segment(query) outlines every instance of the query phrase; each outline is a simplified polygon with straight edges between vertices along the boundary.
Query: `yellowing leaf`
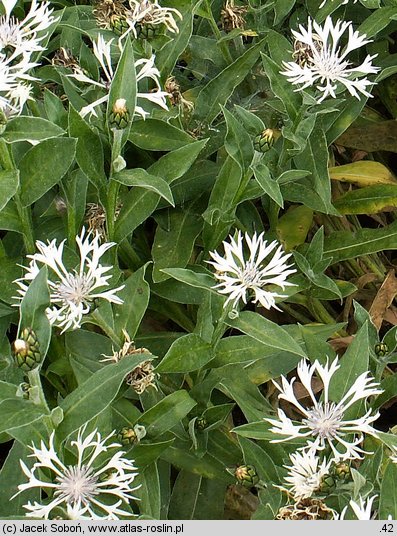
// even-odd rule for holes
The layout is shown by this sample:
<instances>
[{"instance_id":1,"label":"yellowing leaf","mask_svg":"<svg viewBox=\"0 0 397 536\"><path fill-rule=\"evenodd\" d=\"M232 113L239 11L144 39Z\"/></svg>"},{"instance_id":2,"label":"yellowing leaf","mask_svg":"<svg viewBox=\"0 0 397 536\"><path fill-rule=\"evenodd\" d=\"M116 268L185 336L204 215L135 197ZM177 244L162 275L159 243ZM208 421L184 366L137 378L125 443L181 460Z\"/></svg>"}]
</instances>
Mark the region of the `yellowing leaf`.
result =
<instances>
[{"instance_id":1,"label":"yellowing leaf","mask_svg":"<svg viewBox=\"0 0 397 536\"><path fill-rule=\"evenodd\" d=\"M361 187L374 185L377 184L397 184L397 179L386 166L378 162L370 161L360 161L340 166L329 168L329 175L332 180L356 184Z\"/></svg>"},{"instance_id":2,"label":"yellowing leaf","mask_svg":"<svg viewBox=\"0 0 397 536\"><path fill-rule=\"evenodd\" d=\"M307 234L312 224L313 216L313 211L305 206L301 205L291 207L279 220L277 224L276 231L278 239L283 245L285 250L288 251L305 242Z\"/></svg>"},{"instance_id":3,"label":"yellowing leaf","mask_svg":"<svg viewBox=\"0 0 397 536\"><path fill-rule=\"evenodd\" d=\"M342 214L372 214L394 210L397 206L397 184L377 184L379 185L369 186L364 188L356 189L347 193L334 201L335 208Z\"/></svg>"}]
</instances>

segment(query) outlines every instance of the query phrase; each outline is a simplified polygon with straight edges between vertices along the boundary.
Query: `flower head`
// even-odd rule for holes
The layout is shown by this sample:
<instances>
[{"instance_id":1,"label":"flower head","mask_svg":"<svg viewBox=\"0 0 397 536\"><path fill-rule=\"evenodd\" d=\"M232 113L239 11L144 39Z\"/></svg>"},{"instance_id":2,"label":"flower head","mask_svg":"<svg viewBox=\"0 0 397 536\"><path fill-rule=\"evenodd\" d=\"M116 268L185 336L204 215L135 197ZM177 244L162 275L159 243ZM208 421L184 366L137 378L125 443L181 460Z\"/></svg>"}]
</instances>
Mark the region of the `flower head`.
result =
<instances>
[{"instance_id":1,"label":"flower head","mask_svg":"<svg viewBox=\"0 0 397 536\"><path fill-rule=\"evenodd\" d=\"M26 81L35 79L27 73L38 64L30 59L33 53L43 50L42 42L46 37L45 31L57 20L52 15L53 9L49 9L49 2L32 1L29 12L24 19L20 21L11 14L17 0L2 0L5 13L0 19L0 110L8 117L16 114L20 114L25 103L29 99L32 88Z\"/></svg>"},{"instance_id":2,"label":"flower head","mask_svg":"<svg viewBox=\"0 0 397 536\"><path fill-rule=\"evenodd\" d=\"M131 493L138 488L131 486L137 474L133 461L123 458L124 452L119 450L110 455L109 450L119 448L121 444L108 442L113 433L103 439L97 430L84 437L86 425L78 431L77 440L70 443L75 455L75 463L71 465L65 464L62 458L56 451L54 445L54 432L50 435L49 447L42 441L39 448L31 445L32 455L37 460L30 470L21 459L21 467L29 482L19 485L17 495L27 489L38 488L45 490L50 499L32 503L29 501L24 507L28 511L27 516L47 520L55 508L64 510L65 517L72 519L98 519L117 520L121 516L133 517L133 513L120 509L121 504L128 505L129 499L136 499ZM49 479L43 480L36 474L45 469Z\"/></svg>"},{"instance_id":3,"label":"flower head","mask_svg":"<svg viewBox=\"0 0 397 536\"><path fill-rule=\"evenodd\" d=\"M147 24L154 26L164 25L167 30L172 33L178 33L179 29L175 18L183 19L181 14L176 8L161 7L158 0L130 0L129 2L131 10L128 14L126 19L129 26L135 37L135 39L138 35L137 29Z\"/></svg>"},{"instance_id":4,"label":"flower head","mask_svg":"<svg viewBox=\"0 0 397 536\"><path fill-rule=\"evenodd\" d=\"M363 451L358 445L362 442L364 432L376 436L376 431L371 425L379 416L379 412L371 416L371 409L361 417L353 420L346 418L346 411L356 402L381 393L379 386L367 372L360 375L337 404L329 399L329 387L333 376L340 366L337 358L329 365L322 366L317 360L310 367L305 359L300 362L297 368L297 373L300 381L310 396L312 404L309 408L303 406L297 399L293 389L294 377L289 383L284 376L281 377L282 385L275 384L280 391L279 398L287 401L295 407L304 417L299 425L290 420L282 410L278 408L278 420L272 419L265 419L273 425L272 432L276 434L284 435L286 439L272 441L277 442L300 437L314 439L314 441L309 441L309 449L315 452L324 449L329 446L336 461L341 460L360 458ZM323 382L323 396L322 400L317 400L312 389L312 380L315 372Z\"/></svg>"},{"instance_id":5,"label":"flower head","mask_svg":"<svg viewBox=\"0 0 397 536\"><path fill-rule=\"evenodd\" d=\"M372 95L365 89L373 84L364 75L373 74L379 71L379 67L374 67L371 62L377 55L367 55L362 64L355 66L346 58L350 52L359 48L370 42L365 35L360 35L358 31L354 31L352 23L339 20L334 24L331 17L327 17L323 27L309 17L307 29L299 24L299 31L292 31L295 38L306 51L306 60L304 64L300 62L282 62L286 70L281 72L293 85L297 84L301 86L297 91L314 85L322 94L317 102L322 102L329 94L335 99L338 85L343 85L355 98L360 98L360 93L368 97ZM347 29L348 31L348 42L344 49L340 48L339 41Z\"/></svg>"},{"instance_id":6,"label":"flower head","mask_svg":"<svg viewBox=\"0 0 397 536\"><path fill-rule=\"evenodd\" d=\"M289 486L295 500L305 499L311 497L315 492L319 490L324 476L328 474L332 461L323 460L322 462L316 453L311 450L304 450L290 454L290 459L293 466L284 466L289 470L288 475L284 480Z\"/></svg>"},{"instance_id":7,"label":"flower head","mask_svg":"<svg viewBox=\"0 0 397 536\"><path fill-rule=\"evenodd\" d=\"M216 269L215 277L221 282L214 287L220 293L229 295L225 303L233 302L234 308L240 299L247 304L247 295L251 290L254 295L253 303L259 302L264 307L268 309L275 306L275 298L283 296L273 291L263 289L268 285L274 285L283 288L294 285L286 281L287 277L297 271L286 263L291 254L286 254L276 240L268 244L262 232L259 236L254 234L252 238L246 233L245 241L249 250L248 260L243 250L243 236L239 231L236 241L231 235L229 238L230 242L223 241L225 253L224 257L215 252L210 252L213 261L206 261ZM265 259L273 252L272 258L265 263Z\"/></svg>"},{"instance_id":8,"label":"flower head","mask_svg":"<svg viewBox=\"0 0 397 536\"><path fill-rule=\"evenodd\" d=\"M108 101L109 95L109 89L113 80L115 72L112 65L111 54L111 46L113 39L106 42L103 37L99 34L97 41L93 43L93 51L102 69L105 78L98 82L81 73L76 73L69 75L81 82L96 86L105 90L106 94L92 103L84 107L80 111L80 115L84 117L89 114L97 115L95 110L97 106ZM136 79L138 83L146 78L150 78L154 83L156 87L156 91L150 92L137 92L137 100L144 99L152 102L167 110L166 98L168 94L161 90L160 79L160 73L154 64L155 58L154 54L148 59L145 58L135 61L134 67L136 71ZM134 113L144 118L150 114L139 105L136 105Z\"/></svg>"},{"instance_id":9,"label":"flower head","mask_svg":"<svg viewBox=\"0 0 397 536\"><path fill-rule=\"evenodd\" d=\"M358 521L359 520L371 520L372 507L373 501L377 498L377 494L365 500L361 497L359 497L359 503L354 501L355 500L350 500L349 503ZM336 515L334 519L344 520L345 515L348 507L346 506L342 511L340 515Z\"/></svg>"},{"instance_id":10,"label":"flower head","mask_svg":"<svg viewBox=\"0 0 397 536\"><path fill-rule=\"evenodd\" d=\"M23 298L31 281L38 275L41 265L46 265L50 270L48 281L50 292L50 301L51 305L46 312L51 324L61 327L65 331L70 328L76 329L80 327L83 315L90 313L90 304L96 298L104 299L110 302L120 304L124 302L116 295L117 291L122 290L124 285L115 289L103 290L109 285L108 281L112 275L104 275L113 267L100 265L100 260L103 254L116 243L111 242L100 245L100 237L98 233L93 237L91 233L85 234L84 227L80 236L75 236L80 255L80 263L78 269L71 272L66 269L63 260L63 251L65 240L57 247L55 239L47 244L40 241L35 242L39 252L28 256L31 260L24 276L16 281L20 287L18 299Z\"/></svg>"}]
</instances>

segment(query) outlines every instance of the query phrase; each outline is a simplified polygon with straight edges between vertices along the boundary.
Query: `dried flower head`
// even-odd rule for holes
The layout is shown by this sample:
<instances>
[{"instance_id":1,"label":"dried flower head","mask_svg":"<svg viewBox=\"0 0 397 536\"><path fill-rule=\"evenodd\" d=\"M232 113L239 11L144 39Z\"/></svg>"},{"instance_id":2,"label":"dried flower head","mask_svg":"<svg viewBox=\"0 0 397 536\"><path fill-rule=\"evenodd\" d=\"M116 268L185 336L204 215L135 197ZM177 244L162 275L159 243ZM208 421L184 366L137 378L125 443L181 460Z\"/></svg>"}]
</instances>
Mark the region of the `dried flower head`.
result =
<instances>
[{"instance_id":1,"label":"dried flower head","mask_svg":"<svg viewBox=\"0 0 397 536\"><path fill-rule=\"evenodd\" d=\"M191 111L194 107L193 102L189 101L184 98L179 84L174 76L169 76L164 84L164 88L168 95L172 106L176 106L180 105L188 111Z\"/></svg>"},{"instance_id":2,"label":"dried flower head","mask_svg":"<svg viewBox=\"0 0 397 536\"><path fill-rule=\"evenodd\" d=\"M333 376L340 367L337 357L331 364L322 365L316 360L310 367L304 358L298 365L297 370L298 378L310 396L312 405L307 408L302 405L297 398L293 388L296 377L292 378L290 382L282 375L281 380L281 386L273 382L280 392L279 398L287 401L304 416L303 420L299 423L295 423L287 417L283 410L278 409L278 419L264 419L273 425L272 432L276 434L284 435L285 439L273 440L274 443L300 437L314 439L313 443L309 440L308 446L311 451L318 452L329 446L336 461L341 460L361 458L364 452L358 445L362 442L365 432L376 437L376 430L370 425L379 417L379 413L372 414L370 409L362 416L353 420L346 418L347 411L355 402L383 392L367 371L361 374L338 402L331 401L329 395L329 387ZM319 376L323 384L323 396L321 400L317 400L312 388L312 380L315 373Z\"/></svg>"},{"instance_id":3,"label":"dried flower head","mask_svg":"<svg viewBox=\"0 0 397 536\"><path fill-rule=\"evenodd\" d=\"M331 17L327 17L323 27L309 17L307 29L299 24L299 32L291 30L298 45L298 53L294 51L296 62L282 62L286 70L281 72L294 85L299 84L297 91L314 85L320 92L321 96L318 100L319 104L329 95L336 99L336 91L340 86L344 86L350 94L359 99L361 94L370 97L367 87L374 84L364 76L371 74L376 74L380 69L373 66L371 62L377 55L367 55L364 61L356 67L347 58L349 53L371 42L365 35L360 35L358 31L354 31L352 23L338 20L335 24ZM343 50L339 43L343 35L348 30L348 41Z\"/></svg>"},{"instance_id":4,"label":"dried flower head","mask_svg":"<svg viewBox=\"0 0 397 536\"><path fill-rule=\"evenodd\" d=\"M132 494L137 488L131 486L137 474L133 461L123 457L124 451L119 451L120 443L109 443L109 439L113 436L114 432L103 439L97 429L85 437L86 425L78 431L77 440L70 442L71 451L75 454L75 464L65 464L62 456L57 453L54 443L55 431L51 434L48 448L43 441L38 449L33 443L31 457L37 459L30 470L21 459L20 465L29 482L18 485L18 494L28 489L37 488L46 493L39 502L29 502L23 506L28 512L26 516L41 519L49 519L54 509L62 510L64 519L97 519L116 520L122 517L134 517L132 511L122 510L121 505L128 506L129 500L136 499ZM42 480L44 471L47 477Z\"/></svg>"},{"instance_id":5,"label":"dried flower head","mask_svg":"<svg viewBox=\"0 0 397 536\"><path fill-rule=\"evenodd\" d=\"M80 257L79 267L73 271L68 271L63 262L63 252L65 240L57 247L55 239L47 244L37 240L36 245L40 253L36 253L28 256L31 260L24 276L16 281L19 287L17 299L22 300L25 295L30 283L36 278L42 265L48 266L49 270L48 283L50 290L50 300L51 306L47 309L46 313L50 323L61 328L63 332L70 328L75 329L80 327L84 315L90 312L92 302L96 299L104 299L110 302L120 304L124 302L115 294L124 288L124 284L116 289L104 290L109 284L108 280L113 276L105 274L112 269L112 266L101 266L100 260L104 253L116 244L112 242L100 245L100 238L98 233L94 237L83 228L80 236L76 236L76 242L78 246Z\"/></svg>"},{"instance_id":6,"label":"dried flower head","mask_svg":"<svg viewBox=\"0 0 397 536\"><path fill-rule=\"evenodd\" d=\"M286 286L293 286L293 284L286 281L287 277L297 271L286 263L292 254L285 254L281 245L276 240L268 244L262 232L259 236L255 233L252 238L246 232L245 241L249 251L249 257L247 258L244 251L242 234L238 231L237 240L229 235L229 242L223 241L225 253L224 257L216 252L210 252L213 261L206 261L216 269L214 276L221 282L214 287L219 293L228 295L225 306L231 301L235 308L240 299L246 304L251 292L254 296L253 303L259 302L265 309L276 308L275 298L283 296L274 291L269 289L270 284L280 287L284 290ZM271 258L266 263L265 260L272 254Z\"/></svg>"},{"instance_id":7,"label":"dried flower head","mask_svg":"<svg viewBox=\"0 0 397 536\"><path fill-rule=\"evenodd\" d=\"M126 376L126 383L134 389L136 393L140 395L149 387L154 387L157 391L156 380L156 373L154 373L154 367L151 360L148 360L141 363L132 371ZM141 348L130 353L143 353L148 350Z\"/></svg>"},{"instance_id":8,"label":"dried flower head","mask_svg":"<svg viewBox=\"0 0 397 536\"><path fill-rule=\"evenodd\" d=\"M183 19L181 14L176 8L161 7L158 0L129 0L130 10L127 20L130 29L136 38L143 31L146 25L152 28L159 26L164 26L166 30L172 33L178 33L179 29L175 18Z\"/></svg>"},{"instance_id":9,"label":"dried flower head","mask_svg":"<svg viewBox=\"0 0 397 536\"><path fill-rule=\"evenodd\" d=\"M226 1L221 11L221 26L224 31L229 32L235 29L245 29L245 21L244 16L247 12L248 8L244 6L236 6L233 0L226 0Z\"/></svg>"},{"instance_id":10,"label":"dried flower head","mask_svg":"<svg viewBox=\"0 0 397 536\"><path fill-rule=\"evenodd\" d=\"M334 519L335 512L326 505L325 503L318 499L307 498L285 506L280 509L276 517L277 520L327 520Z\"/></svg>"}]
</instances>

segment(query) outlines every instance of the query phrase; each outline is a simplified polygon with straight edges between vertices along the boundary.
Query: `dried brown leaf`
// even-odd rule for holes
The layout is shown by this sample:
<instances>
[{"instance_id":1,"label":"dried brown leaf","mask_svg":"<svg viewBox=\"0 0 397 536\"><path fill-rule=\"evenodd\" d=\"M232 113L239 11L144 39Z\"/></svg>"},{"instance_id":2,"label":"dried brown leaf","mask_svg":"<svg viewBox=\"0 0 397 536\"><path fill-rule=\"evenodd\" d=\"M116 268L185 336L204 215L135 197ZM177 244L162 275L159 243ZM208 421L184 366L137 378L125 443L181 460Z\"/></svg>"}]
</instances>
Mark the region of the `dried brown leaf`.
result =
<instances>
[{"instance_id":1,"label":"dried brown leaf","mask_svg":"<svg viewBox=\"0 0 397 536\"><path fill-rule=\"evenodd\" d=\"M369 313L373 323L376 327L379 330L383 322L386 313L397 294L397 280L394 270L390 270L375 297L370 308Z\"/></svg>"}]
</instances>

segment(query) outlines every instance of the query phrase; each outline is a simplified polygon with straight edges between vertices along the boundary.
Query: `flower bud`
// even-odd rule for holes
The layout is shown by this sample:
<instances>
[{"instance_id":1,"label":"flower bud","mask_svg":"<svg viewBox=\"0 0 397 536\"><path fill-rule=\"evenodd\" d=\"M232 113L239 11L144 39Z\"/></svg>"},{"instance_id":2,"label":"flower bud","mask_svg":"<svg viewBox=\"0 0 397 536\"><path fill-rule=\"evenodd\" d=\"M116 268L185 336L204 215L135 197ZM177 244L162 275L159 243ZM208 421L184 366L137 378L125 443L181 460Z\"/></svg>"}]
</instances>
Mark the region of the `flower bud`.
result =
<instances>
[{"instance_id":1,"label":"flower bud","mask_svg":"<svg viewBox=\"0 0 397 536\"><path fill-rule=\"evenodd\" d=\"M31 371L41 363L41 358L40 345L35 333L31 328L24 328L20 334L20 338L14 341L13 345L15 364L25 372Z\"/></svg>"},{"instance_id":2,"label":"flower bud","mask_svg":"<svg viewBox=\"0 0 397 536\"><path fill-rule=\"evenodd\" d=\"M382 357L386 355L389 351L388 346L384 343L383 342L375 345L375 352L377 356Z\"/></svg>"},{"instance_id":3,"label":"flower bud","mask_svg":"<svg viewBox=\"0 0 397 536\"><path fill-rule=\"evenodd\" d=\"M122 98L118 98L115 102L112 108L109 118L109 124L111 128L118 129L124 129L128 126L130 119L130 114L126 106L126 100Z\"/></svg>"},{"instance_id":4,"label":"flower bud","mask_svg":"<svg viewBox=\"0 0 397 536\"><path fill-rule=\"evenodd\" d=\"M259 477L254 466L250 465L241 465L236 468L234 475L239 483L246 487L252 487L256 485L259 481Z\"/></svg>"},{"instance_id":5,"label":"flower bud","mask_svg":"<svg viewBox=\"0 0 397 536\"><path fill-rule=\"evenodd\" d=\"M335 487L335 480L332 475L328 474L325 474L321 479L320 485L319 487L319 491L326 494L330 493Z\"/></svg>"},{"instance_id":6,"label":"flower bud","mask_svg":"<svg viewBox=\"0 0 397 536\"><path fill-rule=\"evenodd\" d=\"M208 424L205 418L201 417L200 417L195 421L195 425L196 429L201 431L205 429L206 428Z\"/></svg>"},{"instance_id":7,"label":"flower bud","mask_svg":"<svg viewBox=\"0 0 397 536\"><path fill-rule=\"evenodd\" d=\"M131 446L140 442L146 434L146 430L144 426L139 425L135 425L133 428L129 427L124 427L118 432L117 437L121 444L125 446Z\"/></svg>"},{"instance_id":8,"label":"flower bud","mask_svg":"<svg viewBox=\"0 0 397 536\"><path fill-rule=\"evenodd\" d=\"M335 465L334 469L334 473L336 477L340 480L345 480L349 478L350 474L350 465L346 462L340 462Z\"/></svg>"},{"instance_id":9,"label":"flower bud","mask_svg":"<svg viewBox=\"0 0 397 536\"><path fill-rule=\"evenodd\" d=\"M274 144L274 142L281 136L280 131L273 129L267 128L261 133L257 135L254 139L254 149L259 152L264 153L270 150Z\"/></svg>"},{"instance_id":10,"label":"flower bud","mask_svg":"<svg viewBox=\"0 0 397 536\"><path fill-rule=\"evenodd\" d=\"M125 17L118 15L112 15L110 18L109 24L111 29L115 34L120 36L124 34L129 28L128 22L127 21Z\"/></svg>"},{"instance_id":11,"label":"flower bud","mask_svg":"<svg viewBox=\"0 0 397 536\"><path fill-rule=\"evenodd\" d=\"M162 33L162 30L161 25L155 25L147 22L145 23L141 23L136 25L136 29L138 38L147 39L149 40L155 37L161 33Z\"/></svg>"}]
</instances>

